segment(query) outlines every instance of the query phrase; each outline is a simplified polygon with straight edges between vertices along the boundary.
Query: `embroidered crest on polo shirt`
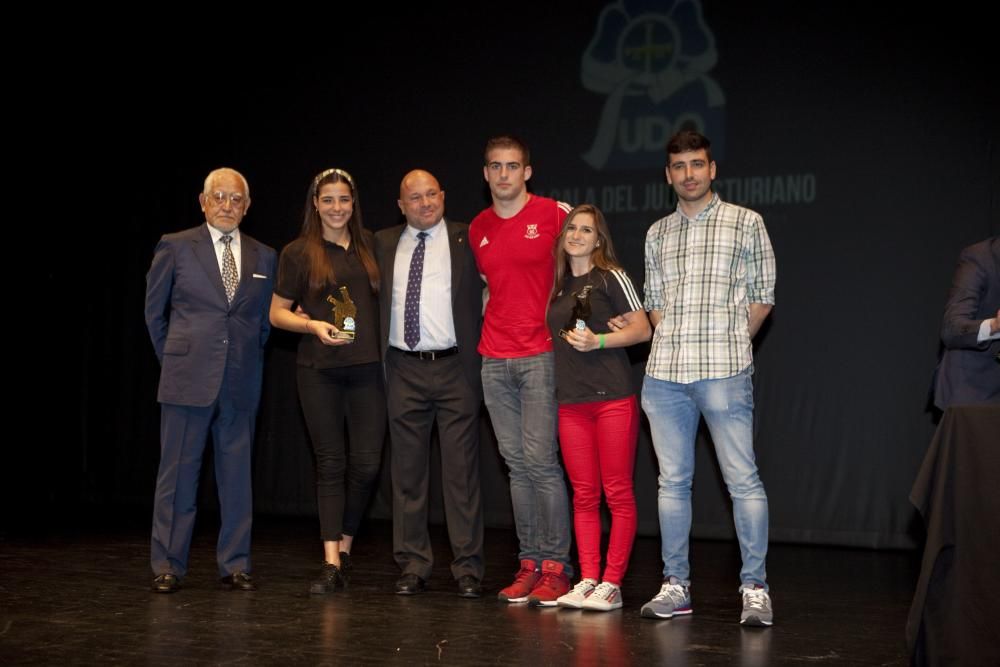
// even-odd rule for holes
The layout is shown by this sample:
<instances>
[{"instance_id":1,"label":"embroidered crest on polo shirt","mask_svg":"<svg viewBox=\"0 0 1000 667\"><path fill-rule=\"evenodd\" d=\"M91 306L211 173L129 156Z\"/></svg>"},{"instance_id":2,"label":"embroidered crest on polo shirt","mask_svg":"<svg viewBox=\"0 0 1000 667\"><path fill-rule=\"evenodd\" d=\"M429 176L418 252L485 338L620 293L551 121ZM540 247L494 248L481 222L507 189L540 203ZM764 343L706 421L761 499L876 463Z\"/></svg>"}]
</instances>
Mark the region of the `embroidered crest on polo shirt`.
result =
<instances>
[{"instance_id":1,"label":"embroidered crest on polo shirt","mask_svg":"<svg viewBox=\"0 0 1000 667\"><path fill-rule=\"evenodd\" d=\"M480 248L485 246L485 245L489 244L488 238L484 236L479 245Z\"/></svg>"},{"instance_id":2,"label":"embroidered crest on polo shirt","mask_svg":"<svg viewBox=\"0 0 1000 667\"><path fill-rule=\"evenodd\" d=\"M524 238L529 239L533 239L541 237L537 229L538 225L536 224L527 224L526 234L525 234Z\"/></svg>"}]
</instances>

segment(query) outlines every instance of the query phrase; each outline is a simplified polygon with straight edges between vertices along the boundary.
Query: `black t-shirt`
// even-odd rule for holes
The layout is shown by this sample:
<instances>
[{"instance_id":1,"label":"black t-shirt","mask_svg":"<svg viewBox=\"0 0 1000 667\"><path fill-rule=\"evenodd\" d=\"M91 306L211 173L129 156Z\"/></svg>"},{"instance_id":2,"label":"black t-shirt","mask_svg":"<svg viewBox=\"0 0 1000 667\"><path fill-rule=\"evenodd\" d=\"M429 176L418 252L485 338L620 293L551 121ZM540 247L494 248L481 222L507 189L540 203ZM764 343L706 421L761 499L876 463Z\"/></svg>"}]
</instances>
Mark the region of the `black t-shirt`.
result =
<instances>
[{"instance_id":1,"label":"black t-shirt","mask_svg":"<svg viewBox=\"0 0 1000 667\"><path fill-rule=\"evenodd\" d=\"M631 377L631 368L625 348L597 349L586 352L576 351L558 332L566 328L579 294L587 284L591 286L589 297L591 315L584 321L595 334L610 333L607 323L613 316L641 309L641 303L627 275L622 270L606 271L596 268L589 273L578 277L568 274L564 279L562 290L549 307L547 321L553 342L556 379L556 397L558 403L580 403L621 399L634 394Z\"/></svg>"},{"instance_id":2,"label":"black t-shirt","mask_svg":"<svg viewBox=\"0 0 1000 667\"><path fill-rule=\"evenodd\" d=\"M324 241L324 246L333 267L337 282L318 292L310 292L308 288L308 268L305 256L305 241L300 238L287 245L281 252L275 293L279 296L297 302L312 319L318 319L333 323L333 305L328 298L343 299L339 289L345 285L356 308L356 336L353 343L340 346L324 346L314 334L303 334L299 343L297 361L299 365L314 368L334 368L379 361L378 333L379 329L377 299L371 288L368 276L352 242L348 250L336 244Z\"/></svg>"}]
</instances>

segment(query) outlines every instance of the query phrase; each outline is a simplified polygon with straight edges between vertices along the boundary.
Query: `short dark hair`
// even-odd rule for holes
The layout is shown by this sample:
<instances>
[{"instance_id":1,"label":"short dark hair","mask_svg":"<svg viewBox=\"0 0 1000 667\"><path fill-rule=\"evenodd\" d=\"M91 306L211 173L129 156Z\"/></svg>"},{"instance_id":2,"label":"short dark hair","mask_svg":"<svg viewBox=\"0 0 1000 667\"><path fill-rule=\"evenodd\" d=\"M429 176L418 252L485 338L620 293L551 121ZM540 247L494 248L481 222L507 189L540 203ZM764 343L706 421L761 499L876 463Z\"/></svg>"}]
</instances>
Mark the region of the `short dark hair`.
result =
<instances>
[{"instance_id":1,"label":"short dark hair","mask_svg":"<svg viewBox=\"0 0 1000 667\"><path fill-rule=\"evenodd\" d=\"M522 166L527 166L531 164L530 159L530 152L526 144L518 138L512 135L498 135L490 138L487 142L484 152L484 165L489 164L489 156L490 152L496 149L518 149L522 154L523 162Z\"/></svg>"},{"instance_id":2,"label":"short dark hair","mask_svg":"<svg viewBox=\"0 0 1000 667\"><path fill-rule=\"evenodd\" d=\"M683 130L674 134L668 141L666 148L668 159L668 165L670 160L670 155L701 150L705 150L710 163L712 160L711 143L709 139L697 131L691 130Z\"/></svg>"}]
</instances>

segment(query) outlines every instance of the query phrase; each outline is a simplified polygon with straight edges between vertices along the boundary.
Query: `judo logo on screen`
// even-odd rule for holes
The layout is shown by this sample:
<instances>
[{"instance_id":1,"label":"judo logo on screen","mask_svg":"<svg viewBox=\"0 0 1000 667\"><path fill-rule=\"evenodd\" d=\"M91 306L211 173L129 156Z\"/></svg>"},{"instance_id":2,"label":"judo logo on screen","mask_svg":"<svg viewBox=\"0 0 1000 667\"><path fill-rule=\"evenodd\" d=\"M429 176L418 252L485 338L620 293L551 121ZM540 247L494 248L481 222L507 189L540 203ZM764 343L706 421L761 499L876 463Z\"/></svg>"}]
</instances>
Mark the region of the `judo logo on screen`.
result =
<instances>
[{"instance_id":1,"label":"judo logo on screen","mask_svg":"<svg viewBox=\"0 0 1000 667\"><path fill-rule=\"evenodd\" d=\"M725 95L709 74L718 61L714 37L702 17L701 4L697 0L635 1L620 0L602 10L595 33L582 58L581 69L582 84L587 90L606 96L592 145L581 157L596 170L663 167L665 141L679 129L697 129L712 139L715 157L722 156L724 147L723 118Z\"/></svg>"}]
</instances>

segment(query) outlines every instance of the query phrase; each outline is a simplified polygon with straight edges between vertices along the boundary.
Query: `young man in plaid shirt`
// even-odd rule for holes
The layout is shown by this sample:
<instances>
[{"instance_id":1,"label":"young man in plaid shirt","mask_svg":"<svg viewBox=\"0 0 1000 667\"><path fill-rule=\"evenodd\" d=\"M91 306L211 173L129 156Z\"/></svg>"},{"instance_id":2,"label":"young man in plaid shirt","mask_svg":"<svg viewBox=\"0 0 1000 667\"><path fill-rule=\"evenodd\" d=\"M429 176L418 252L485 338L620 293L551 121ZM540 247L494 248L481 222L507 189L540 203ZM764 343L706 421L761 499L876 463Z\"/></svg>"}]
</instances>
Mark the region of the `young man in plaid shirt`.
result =
<instances>
[{"instance_id":1,"label":"young man in plaid shirt","mask_svg":"<svg viewBox=\"0 0 1000 667\"><path fill-rule=\"evenodd\" d=\"M740 590L743 600L741 625L771 626L773 615L766 579L765 562L768 539L768 504L754 459L753 434L752 339L774 305L775 258L760 214L722 201L711 189L716 173L709 140L695 131L682 131L668 141L666 176L679 198L676 211L652 224L645 241L645 306L655 329L642 392L642 406L648 417L659 468L658 508L665 578L658 594L641 609L645 618L666 618L691 612L688 552L695 439L700 415L705 417L733 504L734 520L742 558Z\"/></svg>"}]
</instances>

